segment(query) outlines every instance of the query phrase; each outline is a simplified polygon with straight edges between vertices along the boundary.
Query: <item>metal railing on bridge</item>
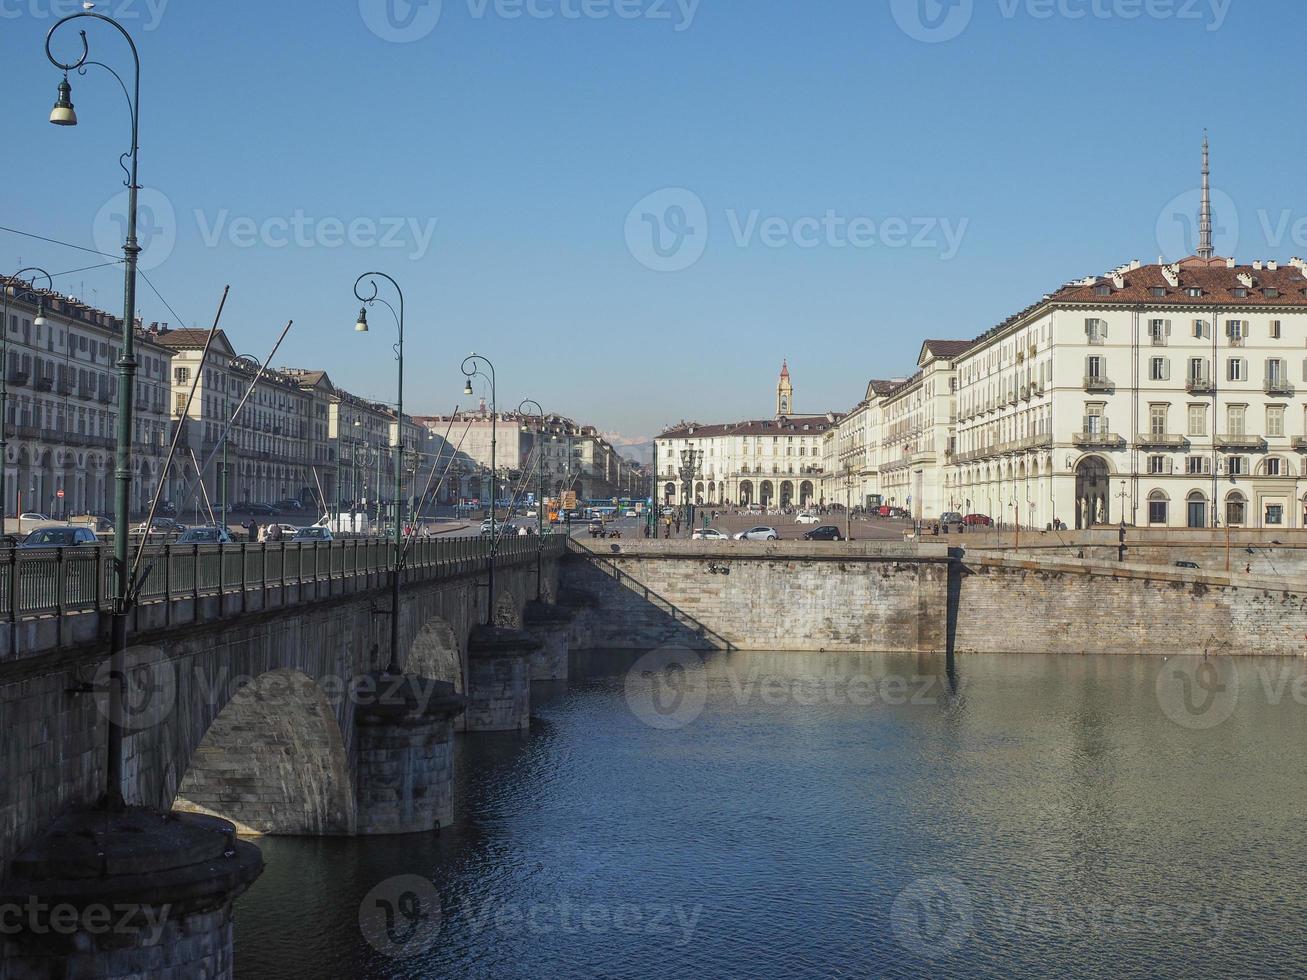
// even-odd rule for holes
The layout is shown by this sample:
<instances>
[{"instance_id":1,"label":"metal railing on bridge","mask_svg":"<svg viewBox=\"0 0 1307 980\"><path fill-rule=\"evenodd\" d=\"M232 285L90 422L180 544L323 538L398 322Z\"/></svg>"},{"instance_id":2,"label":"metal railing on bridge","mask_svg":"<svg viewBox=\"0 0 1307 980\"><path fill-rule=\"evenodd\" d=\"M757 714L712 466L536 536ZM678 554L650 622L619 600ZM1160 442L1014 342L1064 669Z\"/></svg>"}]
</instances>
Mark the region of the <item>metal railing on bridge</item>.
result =
<instances>
[{"instance_id":1,"label":"metal railing on bridge","mask_svg":"<svg viewBox=\"0 0 1307 980\"><path fill-rule=\"evenodd\" d=\"M336 541L217 544L167 544L147 546L140 568L148 571L138 596L143 603L385 574L393 568L394 542L378 538L351 538ZM112 551L104 547L71 547L47 550L10 549L0 574L0 609L7 621L78 612L111 612L114 593ZM405 577L431 578L479 571L487 566L492 548L488 537L420 538L409 547L405 562ZM542 548L545 557L556 557L565 551L564 535L544 537L518 536L501 538L494 553L499 564L536 559Z\"/></svg>"}]
</instances>

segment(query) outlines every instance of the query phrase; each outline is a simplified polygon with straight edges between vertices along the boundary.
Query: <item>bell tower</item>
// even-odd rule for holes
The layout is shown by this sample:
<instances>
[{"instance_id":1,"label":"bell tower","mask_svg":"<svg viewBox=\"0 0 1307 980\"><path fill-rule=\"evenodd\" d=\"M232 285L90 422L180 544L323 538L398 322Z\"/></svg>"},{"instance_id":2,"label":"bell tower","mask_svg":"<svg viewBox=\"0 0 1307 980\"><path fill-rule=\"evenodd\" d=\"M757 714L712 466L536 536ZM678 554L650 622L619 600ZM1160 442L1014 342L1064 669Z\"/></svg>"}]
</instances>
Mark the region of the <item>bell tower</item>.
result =
<instances>
[{"instance_id":1,"label":"bell tower","mask_svg":"<svg viewBox=\"0 0 1307 980\"><path fill-rule=\"evenodd\" d=\"M778 418L795 415L793 389L787 362L784 360L777 388L777 409L776 414Z\"/></svg>"}]
</instances>

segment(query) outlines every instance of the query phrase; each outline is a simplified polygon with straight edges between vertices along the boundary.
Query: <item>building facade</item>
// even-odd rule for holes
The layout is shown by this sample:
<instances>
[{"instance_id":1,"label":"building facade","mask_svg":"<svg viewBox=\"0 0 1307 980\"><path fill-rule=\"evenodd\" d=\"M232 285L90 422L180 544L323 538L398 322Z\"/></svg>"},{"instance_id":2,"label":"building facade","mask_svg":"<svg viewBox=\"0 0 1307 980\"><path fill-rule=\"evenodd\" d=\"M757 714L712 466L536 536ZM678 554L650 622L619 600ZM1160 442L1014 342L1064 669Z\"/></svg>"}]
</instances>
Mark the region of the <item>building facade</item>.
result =
<instances>
[{"instance_id":1,"label":"building facade","mask_svg":"<svg viewBox=\"0 0 1307 980\"><path fill-rule=\"evenodd\" d=\"M111 515L114 509L114 476L118 407L118 360L121 347L121 320L74 299L0 276L7 311L5 381L5 514L38 511L57 518L89 514ZM146 509L160 480L165 480L164 500L179 490L185 475L179 464L165 477L163 470L171 428L169 399L171 352L138 327L136 334L136 371L133 410L133 475L129 506L137 513Z\"/></svg>"},{"instance_id":2,"label":"building facade","mask_svg":"<svg viewBox=\"0 0 1307 980\"><path fill-rule=\"evenodd\" d=\"M660 501L673 504L691 501L697 504L746 506L756 504L768 508L804 507L819 504L828 490L826 471L827 436L832 433L838 417L834 413L818 416L793 416L782 412L794 407L794 389L787 362L782 368L776 391L776 415L772 418L711 425L683 422L664 431L655 441L655 483ZM686 480L685 462L692 459L695 469L691 480Z\"/></svg>"}]
</instances>

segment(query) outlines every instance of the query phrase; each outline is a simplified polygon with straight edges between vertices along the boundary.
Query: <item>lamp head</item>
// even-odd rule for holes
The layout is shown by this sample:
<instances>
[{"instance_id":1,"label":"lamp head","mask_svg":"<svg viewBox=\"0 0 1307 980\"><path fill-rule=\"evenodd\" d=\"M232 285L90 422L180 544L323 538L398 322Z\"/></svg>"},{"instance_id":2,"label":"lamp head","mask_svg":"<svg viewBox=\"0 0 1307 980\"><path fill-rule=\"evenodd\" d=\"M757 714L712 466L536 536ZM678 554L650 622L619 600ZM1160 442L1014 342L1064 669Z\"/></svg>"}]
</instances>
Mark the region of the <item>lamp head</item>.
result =
<instances>
[{"instance_id":1,"label":"lamp head","mask_svg":"<svg viewBox=\"0 0 1307 980\"><path fill-rule=\"evenodd\" d=\"M366 313L366 307L360 309L360 312L355 327L355 331L361 333L369 331Z\"/></svg>"},{"instance_id":2,"label":"lamp head","mask_svg":"<svg viewBox=\"0 0 1307 980\"><path fill-rule=\"evenodd\" d=\"M71 87L66 74L58 86L57 100L51 112L49 121L54 125L65 126L76 126L78 122L76 114L71 98Z\"/></svg>"},{"instance_id":3,"label":"lamp head","mask_svg":"<svg viewBox=\"0 0 1307 980\"><path fill-rule=\"evenodd\" d=\"M47 322L45 315L45 306L43 297L38 303L37 313L33 321L34 326L38 328L44 327Z\"/></svg>"},{"instance_id":4,"label":"lamp head","mask_svg":"<svg viewBox=\"0 0 1307 980\"><path fill-rule=\"evenodd\" d=\"M472 396L474 393L471 382L470 378L468 378L465 383L464 391L463 392L465 396Z\"/></svg>"}]
</instances>

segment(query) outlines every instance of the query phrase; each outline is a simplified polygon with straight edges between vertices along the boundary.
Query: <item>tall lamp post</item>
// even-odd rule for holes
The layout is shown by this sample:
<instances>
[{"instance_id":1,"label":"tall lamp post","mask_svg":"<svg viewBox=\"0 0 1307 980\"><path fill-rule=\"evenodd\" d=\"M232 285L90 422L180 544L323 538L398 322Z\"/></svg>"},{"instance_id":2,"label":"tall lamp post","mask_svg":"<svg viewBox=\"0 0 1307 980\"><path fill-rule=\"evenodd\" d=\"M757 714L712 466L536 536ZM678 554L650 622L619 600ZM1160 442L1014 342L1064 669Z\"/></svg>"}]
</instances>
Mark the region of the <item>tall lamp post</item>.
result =
<instances>
[{"instance_id":1,"label":"tall lamp post","mask_svg":"<svg viewBox=\"0 0 1307 980\"><path fill-rule=\"evenodd\" d=\"M24 273L38 273L46 279L49 290L53 292L53 282L48 272L37 267L27 267L17 272L3 290L3 314L0 318L0 526L8 512L6 476L8 433L7 408L8 400L8 372L7 368L9 304L10 287L17 289L17 283L22 281ZM32 324L39 329L45 325L44 298L38 298L36 315ZM35 277L31 281L34 290Z\"/></svg>"},{"instance_id":2,"label":"tall lamp post","mask_svg":"<svg viewBox=\"0 0 1307 980\"><path fill-rule=\"evenodd\" d=\"M491 387L491 417L492 425L490 479L490 537L491 545L488 563L487 625L493 625L494 620L495 580L496 524L497 479L496 466L497 426L497 390L494 364L487 358L474 352L462 361L461 369L465 377L464 396L473 396L472 378L479 376L487 380ZM484 365L490 373L481 370L480 364Z\"/></svg>"},{"instance_id":3,"label":"tall lamp post","mask_svg":"<svg viewBox=\"0 0 1307 980\"><path fill-rule=\"evenodd\" d=\"M398 327L398 341L394 348L398 364L395 444L391 447L394 451L394 495L396 514L394 529L394 551L391 581L391 646L388 673L399 673L400 582L402 573L402 520L399 512L403 489L403 402L404 368L403 356L405 300L402 290L393 278L381 272L368 272L358 278L354 286L355 298L363 303L355 327L356 332L368 332L367 307L378 301L391 310ZM399 311L387 301L379 298L377 278L390 282L398 295ZM366 295L361 289L366 280L371 289ZM378 487L378 516L380 519L380 492Z\"/></svg>"},{"instance_id":4,"label":"tall lamp post","mask_svg":"<svg viewBox=\"0 0 1307 980\"><path fill-rule=\"evenodd\" d=\"M122 789L124 735L122 717L128 615L134 600L133 582L129 581L128 555L132 469L132 417L135 371L134 336L138 255L142 251L137 239L139 130L141 64L137 48L129 32L113 17L87 10L59 19L46 35L45 50L49 61L65 73L49 121L56 126L76 126L78 121L71 98L68 72L83 74L92 64L111 72L127 96L131 119L131 144L119 160L127 176L128 201L126 237L123 248L125 263L121 351L117 364L119 371L119 398L115 474L116 483L114 553L115 589L111 630L108 712L108 747L105 806L119 810L125 806ZM51 46L54 36L65 23L85 17L109 24L123 36L130 48L134 64L134 85L131 93L118 72L101 62L89 60L89 47L85 31L80 32L83 51L79 58L67 64L54 57Z\"/></svg>"},{"instance_id":5,"label":"tall lamp post","mask_svg":"<svg viewBox=\"0 0 1307 980\"><path fill-rule=\"evenodd\" d=\"M681 455L682 464L680 470L680 474L685 491L686 504L685 509L687 523L693 531L694 516L693 491L693 483L698 472L702 470L704 454L702 450L687 449L682 450Z\"/></svg>"},{"instance_id":6,"label":"tall lamp post","mask_svg":"<svg viewBox=\"0 0 1307 980\"><path fill-rule=\"evenodd\" d=\"M537 453L537 501L536 499L538 548L537 565L537 601L541 600L543 594L542 589L544 535L544 444L545 422L544 411L539 402L529 398L523 400L518 407L519 415L525 415L525 409L528 405L534 406L538 420L536 449ZM524 423L523 430L527 428Z\"/></svg>"}]
</instances>

